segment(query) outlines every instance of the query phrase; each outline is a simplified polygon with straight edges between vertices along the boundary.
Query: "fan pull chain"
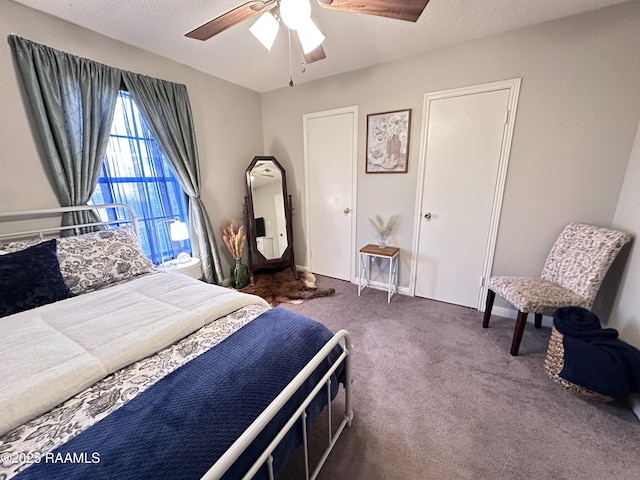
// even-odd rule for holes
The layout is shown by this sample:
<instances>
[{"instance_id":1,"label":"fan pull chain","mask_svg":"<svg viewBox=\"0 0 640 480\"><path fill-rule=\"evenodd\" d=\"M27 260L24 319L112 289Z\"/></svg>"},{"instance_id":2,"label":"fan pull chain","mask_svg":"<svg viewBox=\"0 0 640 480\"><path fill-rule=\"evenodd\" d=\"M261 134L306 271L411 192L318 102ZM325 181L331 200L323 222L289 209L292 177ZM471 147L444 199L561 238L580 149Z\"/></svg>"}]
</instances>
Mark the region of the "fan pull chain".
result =
<instances>
[{"instance_id":1,"label":"fan pull chain","mask_svg":"<svg viewBox=\"0 0 640 480\"><path fill-rule=\"evenodd\" d=\"M293 88L294 84L292 76L292 48L291 35L291 31L292 30L288 29L289 53L289 71L290 77L289 86Z\"/></svg>"}]
</instances>

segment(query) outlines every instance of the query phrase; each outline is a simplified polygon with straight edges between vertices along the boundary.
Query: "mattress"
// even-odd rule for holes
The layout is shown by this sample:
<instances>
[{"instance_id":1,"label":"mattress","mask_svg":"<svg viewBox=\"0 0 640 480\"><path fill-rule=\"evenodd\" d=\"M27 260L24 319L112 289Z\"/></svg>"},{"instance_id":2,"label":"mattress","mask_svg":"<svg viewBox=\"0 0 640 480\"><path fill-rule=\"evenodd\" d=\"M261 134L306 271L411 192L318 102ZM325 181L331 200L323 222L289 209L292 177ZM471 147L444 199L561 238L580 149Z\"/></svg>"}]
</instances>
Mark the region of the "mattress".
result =
<instances>
[{"instance_id":1,"label":"mattress","mask_svg":"<svg viewBox=\"0 0 640 480\"><path fill-rule=\"evenodd\" d=\"M3 353L3 360L0 364L0 375L3 380L0 392L0 435L32 419L89 387L113 372L151 355L194 332L211 322L248 305L269 306L261 298L204 283L180 274L174 273L140 276L126 283L75 297L2 318L3 333L0 337L0 349Z\"/></svg>"}]
</instances>

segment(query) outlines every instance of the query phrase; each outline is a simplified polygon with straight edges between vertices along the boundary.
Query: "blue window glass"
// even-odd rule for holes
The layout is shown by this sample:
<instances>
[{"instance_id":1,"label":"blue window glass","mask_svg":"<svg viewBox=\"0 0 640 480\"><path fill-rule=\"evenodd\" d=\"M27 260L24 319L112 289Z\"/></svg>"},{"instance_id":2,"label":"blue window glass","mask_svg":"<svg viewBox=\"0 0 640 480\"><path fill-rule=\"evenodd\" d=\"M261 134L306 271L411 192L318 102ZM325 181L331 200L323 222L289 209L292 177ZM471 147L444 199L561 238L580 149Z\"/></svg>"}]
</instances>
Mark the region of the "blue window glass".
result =
<instances>
[{"instance_id":1,"label":"blue window glass","mask_svg":"<svg viewBox=\"0 0 640 480\"><path fill-rule=\"evenodd\" d=\"M151 132L148 123L131 98L128 92L120 91L116 106L106 154L96 188L91 203L123 203L132 207L138 216L141 243L144 253L156 264L176 257L179 252L191 252L190 240L175 242L170 239L167 220L176 219L188 223L186 197L168 163L161 152ZM109 211L110 220L117 220L120 213Z\"/></svg>"}]
</instances>

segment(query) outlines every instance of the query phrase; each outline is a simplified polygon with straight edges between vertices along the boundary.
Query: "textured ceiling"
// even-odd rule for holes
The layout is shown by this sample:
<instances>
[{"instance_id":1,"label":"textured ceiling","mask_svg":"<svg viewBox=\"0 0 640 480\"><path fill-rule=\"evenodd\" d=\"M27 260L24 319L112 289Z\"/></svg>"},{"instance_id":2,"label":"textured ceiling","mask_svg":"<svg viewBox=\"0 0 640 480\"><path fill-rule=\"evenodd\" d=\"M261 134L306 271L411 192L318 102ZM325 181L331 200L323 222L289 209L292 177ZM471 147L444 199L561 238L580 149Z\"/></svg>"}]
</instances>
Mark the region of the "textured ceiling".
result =
<instances>
[{"instance_id":1,"label":"textured ceiling","mask_svg":"<svg viewBox=\"0 0 640 480\"><path fill-rule=\"evenodd\" d=\"M247 30L255 19L250 19L204 42L184 37L186 33L217 16L245 2L240 0L14 0L19 3L50 14L107 36L174 60L215 76L262 93L288 85L290 66L287 32L281 28L271 52L267 51ZM396 59L494 34L624 2L624 0L431 0L417 23L412 23L353 13L331 11L320 7L312 0L312 17L326 37L323 46L328 58L309 65L301 72L301 52L297 44L293 46L291 67L294 83L300 83Z\"/></svg>"}]
</instances>

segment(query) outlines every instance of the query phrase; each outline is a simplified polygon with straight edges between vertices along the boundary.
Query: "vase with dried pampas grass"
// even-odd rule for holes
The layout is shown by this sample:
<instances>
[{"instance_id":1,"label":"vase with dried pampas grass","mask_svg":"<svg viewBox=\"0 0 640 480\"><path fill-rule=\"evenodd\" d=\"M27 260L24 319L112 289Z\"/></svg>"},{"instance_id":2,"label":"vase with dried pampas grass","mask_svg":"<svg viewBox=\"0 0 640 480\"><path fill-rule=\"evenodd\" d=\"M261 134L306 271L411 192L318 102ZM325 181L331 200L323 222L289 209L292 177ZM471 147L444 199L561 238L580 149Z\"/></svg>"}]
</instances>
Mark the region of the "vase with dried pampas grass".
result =
<instances>
[{"instance_id":1,"label":"vase with dried pampas grass","mask_svg":"<svg viewBox=\"0 0 640 480\"><path fill-rule=\"evenodd\" d=\"M235 261L230 270L230 283L233 288L239 289L244 287L249 284L249 274L247 265L241 262L242 255L246 241L246 236L244 232L244 226L238 226L232 219L225 219L222 224L223 240L229 251L232 255Z\"/></svg>"},{"instance_id":2,"label":"vase with dried pampas grass","mask_svg":"<svg viewBox=\"0 0 640 480\"><path fill-rule=\"evenodd\" d=\"M372 217L369 217L369 221L372 226L376 231L379 237L378 244L379 247L384 248L388 245L389 238L391 235L396 225L399 216L395 214L388 217L390 218L385 218L380 215L376 215Z\"/></svg>"}]
</instances>

